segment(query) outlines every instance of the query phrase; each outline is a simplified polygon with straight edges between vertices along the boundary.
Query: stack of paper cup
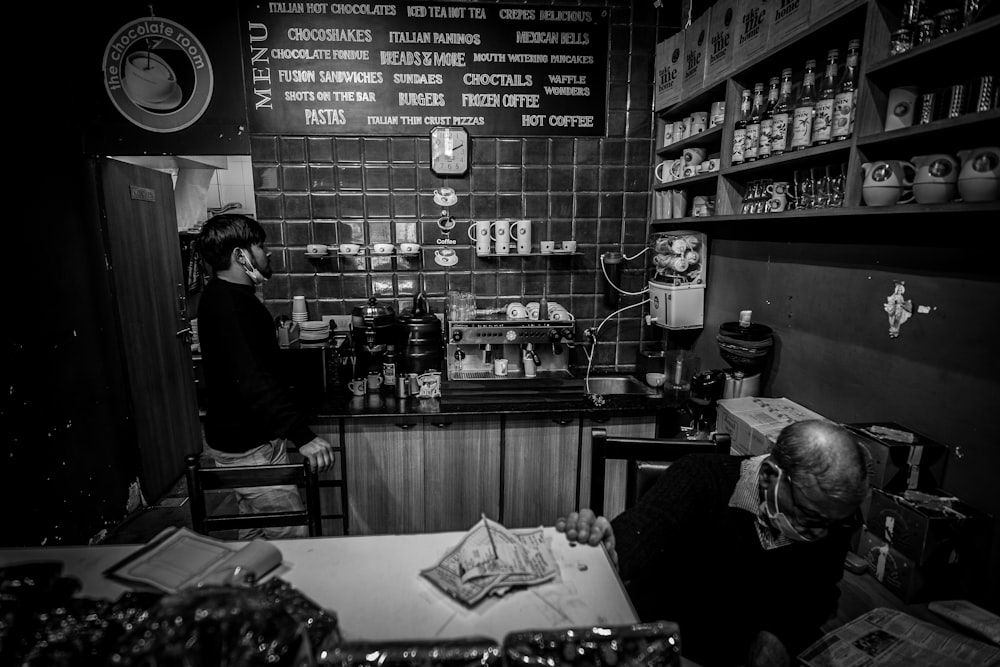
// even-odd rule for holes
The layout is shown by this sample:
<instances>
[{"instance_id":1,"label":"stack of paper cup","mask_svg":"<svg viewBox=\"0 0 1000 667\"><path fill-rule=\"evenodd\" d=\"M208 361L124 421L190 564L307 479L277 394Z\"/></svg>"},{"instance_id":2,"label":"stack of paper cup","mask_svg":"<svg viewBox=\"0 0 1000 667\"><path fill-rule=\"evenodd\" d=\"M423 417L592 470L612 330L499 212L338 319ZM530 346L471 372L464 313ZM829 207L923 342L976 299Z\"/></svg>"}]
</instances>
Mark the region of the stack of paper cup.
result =
<instances>
[{"instance_id":1,"label":"stack of paper cup","mask_svg":"<svg viewBox=\"0 0 1000 667\"><path fill-rule=\"evenodd\" d=\"M292 321L301 323L308 320L307 307L306 308L305 296L301 295L293 296L292 313Z\"/></svg>"}]
</instances>

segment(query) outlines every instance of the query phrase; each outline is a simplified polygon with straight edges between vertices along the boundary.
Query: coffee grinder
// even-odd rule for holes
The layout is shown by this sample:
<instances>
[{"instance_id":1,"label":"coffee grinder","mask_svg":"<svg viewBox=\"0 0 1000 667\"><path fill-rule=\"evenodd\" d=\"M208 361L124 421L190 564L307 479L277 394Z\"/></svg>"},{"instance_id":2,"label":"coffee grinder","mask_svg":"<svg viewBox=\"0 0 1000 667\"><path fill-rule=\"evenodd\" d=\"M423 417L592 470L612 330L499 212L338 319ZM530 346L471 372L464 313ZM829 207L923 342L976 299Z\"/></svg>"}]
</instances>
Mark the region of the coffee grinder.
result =
<instances>
[{"instance_id":1,"label":"coffee grinder","mask_svg":"<svg viewBox=\"0 0 1000 667\"><path fill-rule=\"evenodd\" d=\"M725 384L725 372L720 369L703 371L693 376L690 382L690 392L686 406L691 416L691 429L687 436L691 439L705 439L715 428L717 413L717 401L722 397Z\"/></svg>"},{"instance_id":2,"label":"coffee grinder","mask_svg":"<svg viewBox=\"0 0 1000 667\"><path fill-rule=\"evenodd\" d=\"M752 311L746 310L740 312L739 322L725 322L720 325L717 341L722 359L732 367L725 372L725 384L722 395L723 399L760 395L763 371L769 360L773 346L773 337L771 328L761 324L751 322Z\"/></svg>"}]
</instances>

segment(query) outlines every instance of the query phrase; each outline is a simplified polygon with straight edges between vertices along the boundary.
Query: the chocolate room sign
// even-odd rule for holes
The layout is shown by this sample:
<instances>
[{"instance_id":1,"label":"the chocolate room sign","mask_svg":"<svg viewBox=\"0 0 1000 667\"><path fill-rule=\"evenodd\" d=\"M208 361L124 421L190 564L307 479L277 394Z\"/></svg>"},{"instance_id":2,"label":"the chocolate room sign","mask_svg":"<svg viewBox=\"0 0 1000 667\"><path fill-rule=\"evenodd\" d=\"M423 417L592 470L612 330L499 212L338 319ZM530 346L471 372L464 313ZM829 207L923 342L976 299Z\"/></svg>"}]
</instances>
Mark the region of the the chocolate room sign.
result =
<instances>
[{"instance_id":1,"label":"the chocolate room sign","mask_svg":"<svg viewBox=\"0 0 1000 667\"><path fill-rule=\"evenodd\" d=\"M603 135L605 128L605 98L608 30L607 17L603 9L401 2L244 2L241 6L242 41L250 128L252 133L422 135L436 125L465 125L475 135Z\"/></svg>"}]
</instances>

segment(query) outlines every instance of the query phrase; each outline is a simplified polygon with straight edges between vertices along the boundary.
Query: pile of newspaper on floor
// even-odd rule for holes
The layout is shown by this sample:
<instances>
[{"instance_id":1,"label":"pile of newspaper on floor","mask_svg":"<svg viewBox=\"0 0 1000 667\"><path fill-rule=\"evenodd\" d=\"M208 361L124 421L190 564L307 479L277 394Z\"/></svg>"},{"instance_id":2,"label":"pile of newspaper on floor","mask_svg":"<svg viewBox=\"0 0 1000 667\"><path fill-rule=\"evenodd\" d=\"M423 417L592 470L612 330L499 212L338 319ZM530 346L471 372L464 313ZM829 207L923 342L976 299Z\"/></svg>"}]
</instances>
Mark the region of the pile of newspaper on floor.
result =
<instances>
[{"instance_id":1,"label":"pile of newspaper on floor","mask_svg":"<svg viewBox=\"0 0 1000 667\"><path fill-rule=\"evenodd\" d=\"M471 528L457 546L451 550L433 567L421 571L421 575L450 596L468 606L474 606L490 595L501 596L513 588L533 586L554 580L558 575L558 565L544 537L542 528L511 530L485 517Z\"/></svg>"}]
</instances>

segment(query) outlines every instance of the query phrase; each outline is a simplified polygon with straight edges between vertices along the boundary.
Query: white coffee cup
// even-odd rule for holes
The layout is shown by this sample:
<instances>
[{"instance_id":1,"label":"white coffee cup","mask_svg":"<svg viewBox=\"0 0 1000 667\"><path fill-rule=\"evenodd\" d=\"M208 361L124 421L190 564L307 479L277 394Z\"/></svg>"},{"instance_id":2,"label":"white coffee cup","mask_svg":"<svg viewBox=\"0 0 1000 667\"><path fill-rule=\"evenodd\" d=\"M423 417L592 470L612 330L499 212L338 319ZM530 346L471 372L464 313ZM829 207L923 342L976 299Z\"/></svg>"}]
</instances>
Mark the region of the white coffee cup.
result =
<instances>
[{"instance_id":1,"label":"white coffee cup","mask_svg":"<svg viewBox=\"0 0 1000 667\"><path fill-rule=\"evenodd\" d=\"M705 160L702 164L707 166L705 170L711 172L718 171L720 166L720 162L719 158L712 158Z\"/></svg>"},{"instance_id":2,"label":"white coffee cup","mask_svg":"<svg viewBox=\"0 0 1000 667\"><path fill-rule=\"evenodd\" d=\"M698 167L689 165L683 168L683 178L689 178L694 176L698 174Z\"/></svg>"},{"instance_id":3,"label":"white coffee cup","mask_svg":"<svg viewBox=\"0 0 1000 667\"><path fill-rule=\"evenodd\" d=\"M688 138L692 133L692 117L689 115L684 118L683 121L684 123L683 138Z\"/></svg>"},{"instance_id":4,"label":"white coffee cup","mask_svg":"<svg viewBox=\"0 0 1000 667\"><path fill-rule=\"evenodd\" d=\"M355 243L341 243L338 250L340 254L349 255L355 255L359 253L360 249L360 245Z\"/></svg>"},{"instance_id":5,"label":"white coffee cup","mask_svg":"<svg viewBox=\"0 0 1000 667\"><path fill-rule=\"evenodd\" d=\"M510 228L510 236L515 240L516 244L517 253L523 255L531 254L532 242L531 221L527 219L520 219L511 223Z\"/></svg>"},{"instance_id":6,"label":"white coffee cup","mask_svg":"<svg viewBox=\"0 0 1000 667\"><path fill-rule=\"evenodd\" d=\"M325 244L307 244L307 252L310 254L326 254L328 251L328 246Z\"/></svg>"},{"instance_id":7,"label":"white coffee cup","mask_svg":"<svg viewBox=\"0 0 1000 667\"><path fill-rule=\"evenodd\" d=\"M555 248L555 241L551 240L544 240L540 242L540 250L542 254L550 254L554 252Z\"/></svg>"},{"instance_id":8,"label":"white coffee cup","mask_svg":"<svg viewBox=\"0 0 1000 667\"><path fill-rule=\"evenodd\" d=\"M575 252L577 248L577 241L573 240L563 240L561 246L563 251L568 252Z\"/></svg>"},{"instance_id":9,"label":"white coffee cup","mask_svg":"<svg viewBox=\"0 0 1000 667\"><path fill-rule=\"evenodd\" d=\"M712 102L710 109L709 122L709 127L712 128L723 123L725 115L725 102L723 101Z\"/></svg>"},{"instance_id":10,"label":"white coffee cup","mask_svg":"<svg viewBox=\"0 0 1000 667\"><path fill-rule=\"evenodd\" d=\"M501 219L494 221L491 225L492 235L495 245L495 250L496 254L509 254L510 248L510 231L511 219Z\"/></svg>"},{"instance_id":11,"label":"white coffee cup","mask_svg":"<svg viewBox=\"0 0 1000 667\"><path fill-rule=\"evenodd\" d=\"M686 120L679 120L674 122L672 132L673 142L677 142L683 139L687 130L687 124Z\"/></svg>"},{"instance_id":12,"label":"white coffee cup","mask_svg":"<svg viewBox=\"0 0 1000 667\"><path fill-rule=\"evenodd\" d=\"M498 358L494 360L494 375L499 376L504 376L508 375L508 367L509 361L505 358Z\"/></svg>"},{"instance_id":13,"label":"white coffee cup","mask_svg":"<svg viewBox=\"0 0 1000 667\"><path fill-rule=\"evenodd\" d=\"M657 164L654 170L654 174L657 180L661 183L669 182L672 178L672 163L675 161L670 159L661 161Z\"/></svg>"},{"instance_id":14,"label":"white coffee cup","mask_svg":"<svg viewBox=\"0 0 1000 667\"><path fill-rule=\"evenodd\" d=\"M700 112L692 112L691 117L691 135L703 132L707 129L708 117L708 112L702 111Z\"/></svg>"},{"instance_id":15,"label":"white coffee cup","mask_svg":"<svg viewBox=\"0 0 1000 667\"><path fill-rule=\"evenodd\" d=\"M390 254L395 251L395 247L390 243L374 243L373 246L373 252L376 254Z\"/></svg>"},{"instance_id":16,"label":"white coffee cup","mask_svg":"<svg viewBox=\"0 0 1000 667\"><path fill-rule=\"evenodd\" d=\"M405 254L414 254L420 252L420 244L416 243L409 242L399 243L399 249L400 253Z\"/></svg>"},{"instance_id":17,"label":"white coffee cup","mask_svg":"<svg viewBox=\"0 0 1000 667\"><path fill-rule=\"evenodd\" d=\"M469 225L467 233L470 239L475 241L476 245L476 254L480 256L489 255L491 247L491 239L490 230L491 224L489 221L481 220L479 221L471 221Z\"/></svg>"}]
</instances>

